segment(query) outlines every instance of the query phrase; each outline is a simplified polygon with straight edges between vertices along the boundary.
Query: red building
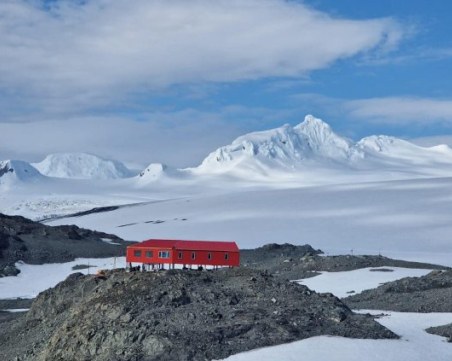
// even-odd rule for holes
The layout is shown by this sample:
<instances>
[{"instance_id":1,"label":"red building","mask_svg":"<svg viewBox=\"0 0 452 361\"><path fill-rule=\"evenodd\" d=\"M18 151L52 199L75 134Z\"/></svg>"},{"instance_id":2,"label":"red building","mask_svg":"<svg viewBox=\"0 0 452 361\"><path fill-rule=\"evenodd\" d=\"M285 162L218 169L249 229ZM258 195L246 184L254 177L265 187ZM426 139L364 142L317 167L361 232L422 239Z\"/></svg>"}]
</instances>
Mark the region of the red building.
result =
<instances>
[{"instance_id":1,"label":"red building","mask_svg":"<svg viewBox=\"0 0 452 361\"><path fill-rule=\"evenodd\" d=\"M146 265L161 267L167 264L173 269L175 265L190 266L194 265L199 266L228 266L230 267L239 266L240 262L240 258L238 246L235 242L204 241L171 240L151 239L142 242L133 244L127 247L126 261L130 267L135 263Z\"/></svg>"}]
</instances>

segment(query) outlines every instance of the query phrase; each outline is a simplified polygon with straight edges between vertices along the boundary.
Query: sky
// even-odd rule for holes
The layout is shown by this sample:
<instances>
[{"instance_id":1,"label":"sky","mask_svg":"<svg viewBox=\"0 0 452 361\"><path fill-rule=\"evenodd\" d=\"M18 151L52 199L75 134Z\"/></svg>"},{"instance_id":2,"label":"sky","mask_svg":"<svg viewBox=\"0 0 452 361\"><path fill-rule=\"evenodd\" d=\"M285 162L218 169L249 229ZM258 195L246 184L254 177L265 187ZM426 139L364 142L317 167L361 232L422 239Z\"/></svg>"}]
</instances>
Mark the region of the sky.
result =
<instances>
[{"instance_id":1,"label":"sky","mask_svg":"<svg viewBox=\"0 0 452 361\"><path fill-rule=\"evenodd\" d=\"M162 162L175 167L196 166L209 153L244 133L300 123L306 114L312 114L329 123L336 132L355 140L371 134L386 134L412 140L424 145L443 143L452 144L452 43L451 2L442 0L381 0L377 1L343 0L1 0L0 8L0 159L41 160L46 154L60 152L86 152L120 160L133 167L140 168L152 162Z\"/></svg>"}]
</instances>

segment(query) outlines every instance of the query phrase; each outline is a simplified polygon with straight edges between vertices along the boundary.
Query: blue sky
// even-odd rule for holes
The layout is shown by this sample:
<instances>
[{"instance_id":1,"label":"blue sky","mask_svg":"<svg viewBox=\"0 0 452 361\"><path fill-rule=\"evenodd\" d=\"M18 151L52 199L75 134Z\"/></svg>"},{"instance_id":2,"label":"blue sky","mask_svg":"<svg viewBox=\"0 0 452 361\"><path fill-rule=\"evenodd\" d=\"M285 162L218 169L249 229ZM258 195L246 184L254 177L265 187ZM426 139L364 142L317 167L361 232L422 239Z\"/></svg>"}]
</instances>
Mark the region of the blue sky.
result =
<instances>
[{"instance_id":1,"label":"blue sky","mask_svg":"<svg viewBox=\"0 0 452 361\"><path fill-rule=\"evenodd\" d=\"M152 1L98 0L76 1L5 0L0 5L0 133L9 135L0 142L0 158L18 158L36 162L48 153L84 151L118 159L138 167L154 161L177 166L197 165L209 152L246 132L277 127L285 123L297 124L309 113L324 119L339 133L356 140L370 134L388 134L409 139L420 138L422 143L449 142L452 131L452 83L449 78L452 67L452 25L448 18L452 10L452 2L437 0L390 1L332 0L285 1L281 0L194 0Z\"/></svg>"}]
</instances>

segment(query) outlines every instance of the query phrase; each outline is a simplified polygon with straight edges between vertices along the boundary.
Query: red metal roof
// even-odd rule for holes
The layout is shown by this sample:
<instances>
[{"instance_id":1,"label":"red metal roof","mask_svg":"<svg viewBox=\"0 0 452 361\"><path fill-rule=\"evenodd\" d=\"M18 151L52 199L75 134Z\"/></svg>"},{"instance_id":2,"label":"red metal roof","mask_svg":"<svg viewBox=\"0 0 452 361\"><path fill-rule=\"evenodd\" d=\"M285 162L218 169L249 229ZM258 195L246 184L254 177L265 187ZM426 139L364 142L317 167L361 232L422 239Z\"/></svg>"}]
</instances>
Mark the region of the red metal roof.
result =
<instances>
[{"instance_id":1,"label":"red metal roof","mask_svg":"<svg viewBox=\"0 0 452 361\"><path fill-rule=\"evenodd\" d=\"M147 248L145 247L165 248L170 249L174 247L174 242L176 241L170 240L164 240L150 239L152 240L148 240L141 242L132 244L131 246L134 247L140 247Z\"/></svg>"},{"instance_id":2,"label":"red metal roof","mask_svg":"<svg viewBox=\"0 0 452 361\"><path fill-rule=\"evenodd\" d=\"M234 242L227 241L203 241L181 240L150 239L139 243L132 244L131 247L137 247L144 248L151 247L167 249L175 248L179 250L185 250L202 251L200 250L213 251L238 252L238 245Z\"/></svg>"}]
</instances>

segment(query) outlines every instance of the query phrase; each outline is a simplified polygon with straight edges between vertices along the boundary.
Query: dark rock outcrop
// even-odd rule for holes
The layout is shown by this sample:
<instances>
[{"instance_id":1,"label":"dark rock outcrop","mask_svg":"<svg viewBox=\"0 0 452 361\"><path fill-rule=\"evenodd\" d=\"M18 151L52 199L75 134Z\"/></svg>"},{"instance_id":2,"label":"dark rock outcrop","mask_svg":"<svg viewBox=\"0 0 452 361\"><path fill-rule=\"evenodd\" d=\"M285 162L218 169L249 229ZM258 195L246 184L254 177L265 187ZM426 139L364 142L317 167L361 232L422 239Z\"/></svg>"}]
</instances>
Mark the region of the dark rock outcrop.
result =
<instances>
[{"instance_id":1,"label":"dark rock outcrop","mask_svg":"<svg viewBox=\"0 0 452 361\"><path fill-rule=\"evenodd\" d=\"M375 289L365 291L359 294L344 298L343 301L350 307L354 309L372 309L389 310L405 312L452 312L452 269L445 271L433 271L422 277L410 277L387 283Z\"/></svg>"},{"instance_id":2,"label":"dark rock outcrop","mask_svg":"<svg viewBox=\"0 0 452 361\"><path fill-rule=\"evenodd\" d=\"M316 275L321 271L335 272L344 271L349 271L362 268L375 267L397 267L427 269L446 269L447 267L431 264L398 260L393 259L382 256L362 255L352 255L322 256L322 250L316 250L309 245L298 246L287 244L270 244L259 248L246 250L241 250L241 265L257 269L266 270L275 275L279 276L292 280L311 277Z\"/></svg>"},{"instance_id":3,"label":"dark rock outcrop","mask_svg":"<svg viewBox=\"0 0 452 361\"><path fill-rule=\"evenodd\" d=\"M0 276L16 275L17 271L13 264L20 260L30 264L38 264L71 261L79 257L100 257L121 256L125 255L126 242L114 235L80 228L74 225L52 227L18 216L9 216L0 214ZM112 244L102 241L103 238L113 240L116 244Z\"/></svg>"},{"instance_id":4,"label":"dark rock outcrop","mask_svg":"<svg viewBox=\"0 0 452 361\"><path fill-rule=\"evenodd\" d=\"M54 288L41 293L36 299L27 315L0 327L0 359L9 359L18 355L22 361L59 360L90 360L95 361L118 360L161 360L202 360L221 359L233 354L256 348L284 343L318 335L335 335L358 338L397 338L394 334L373 320L369 315L356 315L337 298L330 294L318 294L301 285L276 278L265 272L241 268L213 271L190 271L174 270L155 273L149 272L127 273L119 270L107 272L103 277L74 274Z\"/></svg>"},{"instance_id":5,"label":"dark rock outcrop","mask_svg":"<svg viewBox=\"0 0 452 361\"><path fill-rule=\"evenodd\" d=\"M443 326L431 327L427 329L426 328L426 332L444 337L445 337L449 340L447 341L452 343L452 323Z\"/></svg>"}]
</instances>

